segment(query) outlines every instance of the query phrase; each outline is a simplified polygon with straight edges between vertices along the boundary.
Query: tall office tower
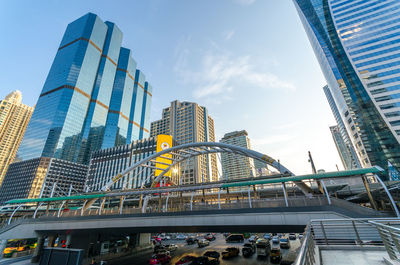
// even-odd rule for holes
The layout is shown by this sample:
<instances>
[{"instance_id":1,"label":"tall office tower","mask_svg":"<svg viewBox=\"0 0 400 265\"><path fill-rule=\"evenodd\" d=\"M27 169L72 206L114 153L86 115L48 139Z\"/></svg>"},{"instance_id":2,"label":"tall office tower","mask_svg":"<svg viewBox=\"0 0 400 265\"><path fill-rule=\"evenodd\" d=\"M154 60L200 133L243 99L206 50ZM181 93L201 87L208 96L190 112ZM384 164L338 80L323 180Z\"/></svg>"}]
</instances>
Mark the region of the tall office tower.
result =
<instances>
[{"instance_id":1,"label":"tall office tower","mask_svg":"<svg viewBox=\"0 0 400 265\"><path fill-rule=\"evenodd\" d=\"M223 177L227 179L235 179L252 177L256 176L255 168L253 159L242 155L226 153L221 153L221 159L222 165ZM247 131L243 130L241 131L237 131L226 133L220 141L222 143L230 144L249 149L251 149L250 141Z\"/></svg>"},{"instance_id":2,"label":"tall office tower","mask_svg":"<svg viewBox=\"0 0 400 265\"><path fill-rule=\"evenodd\" d=\"M293 0L325 77L330 91L338 108L350 138L357 150L362 166L377 165L387 170L388 161L398 168L400 167L400 45L400 28L397 24L400 20L400 2L388 0L375 1L371 0L358 1L336 0Z\"/></svg>"},{"instance_id":3,"label":"tall office tower","mask_svg":"<svg viewBox=\"0 0 400 265\"><path fill-rule=\"evenodd\" d=\"M340 156L344 167L347 171L349 169L360 168L361 166L359 159L352 143L346 129L345 124L340 114L339 108L338 108L332 95L327 85L323 87L323 88L329 104L331 108L332 112L337 123L337 126L330 127L331 131L333 137ZM366 153L363 154L361 151L363 149L358 148L361 159L366 159ZM347 110L346 105L342 102L342 108ZM335 127L334 131L331 130ZM340 136L338 134L339 132Z\"/></svg>"},{"instance_id":4,"label":"tall office tower","mask_svg":"<svg viewBox=\"0 0 400 265\"><path fill-rule=\"evenodd\" d=\"M215 142L214 121L208 114L207 109L195 103L186 102L172 101L170 107L163 109L162 115L162 119L152 122L150 135L155 136L162 134L171 135L176 141L179 144L198 142ZM176 183L179 184L191 184L218 180L217 158L215 154L211 154L207 155L202 155L188 160L180 166L182 177L182 183Z\"/></svg>"},{"instance_id":5,"label":"tall office tower","mask_svg":"<svg viewBox=\"0 0 400 265\"><path fill-rule=\"evenodd\" d=\"M144 98L144 84L136 87L136 63L132 58L132 52L128 49L121 47L122 33L114 23L104 22L95 14L88 13L68 25L37 103L35 109L18 153L19 157L24 160L40 157L52 157L85 164L89 162L91 152L103 148L126 144L139 138L141 131L148 132L148 128L141 127L141 121L135 122L131 117L148 117L147 108L143 108L143 104L151 101L151 94ZM133 137L128 137L128 128L131 123L137 132ZM139 82L144 83L144 79ZM132 106L133 102L137 105Z\"/></svg>"},{"instance_id":6,"label":"tall office tower","mask_svg":"<svg viewBox=\"0 0 400 265\"><path fill-rule=\"evenodd\" d=\"M353 168L354 164L353 165L354 160L352 160L352 155L349 151L342 136L338 125L334 125L336 126L331 126L329 127L336 147L340 157L343 165L346 170L351 169Z\"/></svg>"},{"instance_id":7,"label":"tall office tower","mask_svg":"<svg viewBox=\"0 0 400 265\"><path fill-rule=\"evenodd\" d=\"M7 171L9 164L13 162L29 121L33 112L33 108L22 103L22 96L21 92L17 90L6 96L5 99L0 101L0 187Z\"/></svg>"},{"instance_id":8,"label":"tall office tower","mask_svg":"<svg viewBox=\"0 0 400 265\"><path fill-rule=\"evenodd\" d=\"M150 104L152 95L143 96L145 88L144 79L140 79L141 86L135 86L139 82L135 80L136 68L136 63L132 58L132 51L121 46L122 40L122 33L114 23L104 22L95 14L88 13L68 25L55 57L23 139L17 155L21 162L13 167L13 171L6 174L3 184L8 181L15 184L16 172L29 164L41 165L42 158L56 159L67 162L71 162L77 165L89 163L91 152L103 148L124 145L145 135L150 130L141 126L141 118L147 120L150 113L144 104ZM60 177L57 185L64 188L65 194L69 186L75 182L72 178ZM128 136L128 128L132 123L137 133L132 136ZM32 169L26 177L37 175L37 169ZM140 117L137 123L130 118L136 116ZM38 183L45 185L50 182L45 180ZM5 194L6 190L0 190L0 197ZM18 196L31 196L29 192ZM45 171L50 172L51 162ZM17 188L11 185L5 185L10 189ZM35 185L31 182L26 181L27 185ZM58 174L64 174L61 170ZM77 188L83 188L82 184Z\"/></svg>"}]
</instances>

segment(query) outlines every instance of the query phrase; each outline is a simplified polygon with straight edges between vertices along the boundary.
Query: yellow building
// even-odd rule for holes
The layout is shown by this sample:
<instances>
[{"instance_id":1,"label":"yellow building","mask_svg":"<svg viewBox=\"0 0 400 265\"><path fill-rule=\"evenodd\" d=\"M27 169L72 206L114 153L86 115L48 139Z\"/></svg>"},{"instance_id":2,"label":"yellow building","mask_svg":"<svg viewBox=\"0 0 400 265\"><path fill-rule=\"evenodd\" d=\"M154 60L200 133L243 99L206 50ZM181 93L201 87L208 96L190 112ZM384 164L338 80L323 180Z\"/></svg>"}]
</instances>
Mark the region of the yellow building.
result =
<instances>
[{"instance_id":1,"label":"yellow building","mask_svg":"<svg viewBox=\"0 0 400 265\"><path fill-rule=\"evenodd\" d=\"M22 139L32 114L34 108L26 105L22 103L22 95L20 91L16 90L5 97L5 99L0 101L0 185L1 185L9 165L13 162Z\"/></svg>"}]
</instances>

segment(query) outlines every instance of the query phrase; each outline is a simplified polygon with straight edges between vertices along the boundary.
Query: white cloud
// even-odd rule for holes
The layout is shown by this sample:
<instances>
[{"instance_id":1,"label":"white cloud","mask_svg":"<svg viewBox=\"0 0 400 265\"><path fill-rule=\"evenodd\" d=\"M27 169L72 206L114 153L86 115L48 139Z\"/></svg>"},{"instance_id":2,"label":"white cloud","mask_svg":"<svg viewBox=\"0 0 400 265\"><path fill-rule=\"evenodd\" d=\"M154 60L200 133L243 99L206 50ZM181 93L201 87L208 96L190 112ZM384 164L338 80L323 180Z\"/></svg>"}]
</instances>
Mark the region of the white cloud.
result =
<instances>
[{"instance_id":1,"label":"white cloud","mask_svg":"<svg viewBox=\"0 0 400 265\"><path fill-rule=\"evenodd\" d=\"M179 66L176 69L180 74L183 81L188 83L195 84L196 86L193 93L193 96L198 99L221 94L225 94L234 90L238 86L249 85L266 89L279 88L277 89L295 90L295 86L291 83L281 79L274 74L269 72L265 72L257 71L255 66L252 64L249 56L234 57L224 54L207 53L201 60L200 65L200 69L196 71L185 69L182 64L178 61Z\"/></svg>"},{"instance_id":2,"label":"white cloud","mask_svg":"<svg viewBox=\"0 0 400 265\"><path fill-rule=\"evenodd\" d=\"M234 0L238 3L244 5L249 5L253 4L256 0Z\"/></svg>"},{"instance_id":3,"label":"white cloud","mask_svg":"<svg viewBox=\"0 0 400 265\"><path fill-rule=\"evenodd\" d=\"M225 40L229 40L234 36L235 32L235 30L231 29L233 30L231 30L224 32L224 38Z\"/></svg>"}]
</instances>

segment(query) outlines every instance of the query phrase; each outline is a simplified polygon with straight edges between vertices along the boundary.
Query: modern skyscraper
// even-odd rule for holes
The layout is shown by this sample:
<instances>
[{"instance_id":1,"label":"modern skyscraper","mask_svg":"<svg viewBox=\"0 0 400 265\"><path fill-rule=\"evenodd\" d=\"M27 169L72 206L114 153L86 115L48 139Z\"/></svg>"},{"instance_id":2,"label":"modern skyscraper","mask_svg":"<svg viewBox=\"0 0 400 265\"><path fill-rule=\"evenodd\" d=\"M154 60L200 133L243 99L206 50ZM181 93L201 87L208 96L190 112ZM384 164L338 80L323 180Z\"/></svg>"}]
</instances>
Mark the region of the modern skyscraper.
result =
<instances>
[{"instance_id":1,"label":"modern skyscraper","mask_svg":"<svg viewBox=\"0 0 400 265\"><path fill-rule=\"evenodd\" d=\"M329 127L336 147L340 157L343 165L346 170L354 168L354 160L352 159L352 155L349 151L342 136L338 125L334 125L336 126L331 126Z\"/></svg>"},{"instance_id":2,"label":"modern skyscraper","mask_svg":"<svg viewBox=\"0 0 400 265\"><path fill-rule=\"evenodd\" d=\"M155 121L151 123L151 136L156 136L160 134L170 135L175 139L178 144L182 144L196 142L215 142L214 122L210 115L209 116L206 108L191 102L186 102L172 101L170 107L163 109L162 115L162 119ZM216 154L200 155L192 159L188 159L184 165L181 165L182 183L177 184L188 184L219 180L218 179L217 159Z\"/></svg>"},{"instance_id":3,"label":"modern skyscraper","mask_svg":"<svg viewBox=\"0 0 400 265\"><path fill-rule=\"evenodd\" d=\"M221 156L222 167L223 173L223 177L229 180L243 178L252 177L256 176L255 168L253 159L248 157L236 154L226 153L222 153ZM247 131L243 130L241 131L237 131L226 133L220 141L222 143L224 143L239 146L244 148L251 149L250 141Z\"/></svg>"},{"instance_id":4,"label":"modern skyscraper","mask_svg":"<svg viewBox=\"0 0 400 265\"><path fill-rule=\"evenodd\" d=\"M377 165L387 169L388 161L400 168L400 32L400 28L397 24L400 19L400 2L387 0L377 1L370 0L358 1L336 0L293 0L326 79L330 90L343 120L350 139L356 147L362 166Z\"/></svg>"},{"instance_id":5,"label":"modern skyscraper","mask_svg":"<svg viewBox=\"0 0 400 265\"><path fill-rule=\"evenodd\" d=\"M22 161L15 165L11 165L4 179L3 185L0 191L0 201L6 196L16 196L20 197L48 195L37 190L45 191L49 183L57 182L58 186L66 193L72 183L77 191L82 191L88 166L84 165L89 163L91 152L102 148L124 145L145 136L149 129L141 126L143 120L148 120L150 112L146 105L151 103L151 94L147 93L145 98L144 91L150 87L144 79L135 80L136 63L132 58L132 53L129 49L121 47L122 39L122 33L114 23L104 22L95 14L88 13L68 25L38 100L33 114L17 154ZM25 183L24 192L13 193L10 191L18 189L18 183ZM70 172L56 169L68 168L70 164L78 170ZM136 134L128 135L129 126L134 126ZM29 168L26 174L20 174L24 168ZM130 117L139 117L136 122ZM52 166L57 166L53 172ZM74 185L79 179L79 185ZM36 191L31 193L32 188Z\"/></svg>"},{"instance_id":6,"label":"modern skyscraper","mask_svg":"<svg viewBox=\"0 0 400 265\"><path fill-rule=\"evenodd\" d=\"M122 33L114 23L104 22L95 14L88 13L68 25L37 103L35 109L18 153L19 157L24 160L40 157L52 157L80 163L88 163L92 151L103 148L126 144L147 134L149 128L141 127L141 117L149 118L148 108L143 107L144 103L149 104L152 96L148 94L144 99L144 77L139 81L135 79L136 63L132 58L132 52L128 49L121 47ZM128 137L128 128L131 124L135 129L136 134ZM134 121L130 117L139 117L138 122Z\"/></svg>"},{"instance_id":7,"label":"modern skyscraper","mask_svg":"<svg viewBox=\"0 0 400 265\"><path fill-rule=\"evenodd\" d=\"M22 96L21 92L17 90L6 96L5 99L0 101L0 187L9 165L13 162L25 131L31 117L33 111L33 107L22 104Z\"/></svg>"},{"instance_id":8,"label":"modern skyscraper","mask_svg":"<svg viewBox=\"0 0 400 265\"><path fill-rule=\"evenodd\" d=\"M346 129L345 124L341 116L338 108L332 95L330 90L329 90L328 86L324 86L323 89L327 98L333 114L337 123L337 126L330 127L331 132L343 164L345 169L349 169L360 168L361 166L360 162L354 147L351 141ZM342 108L347 108L344 104Z\"/></svg>"}]
</instances>

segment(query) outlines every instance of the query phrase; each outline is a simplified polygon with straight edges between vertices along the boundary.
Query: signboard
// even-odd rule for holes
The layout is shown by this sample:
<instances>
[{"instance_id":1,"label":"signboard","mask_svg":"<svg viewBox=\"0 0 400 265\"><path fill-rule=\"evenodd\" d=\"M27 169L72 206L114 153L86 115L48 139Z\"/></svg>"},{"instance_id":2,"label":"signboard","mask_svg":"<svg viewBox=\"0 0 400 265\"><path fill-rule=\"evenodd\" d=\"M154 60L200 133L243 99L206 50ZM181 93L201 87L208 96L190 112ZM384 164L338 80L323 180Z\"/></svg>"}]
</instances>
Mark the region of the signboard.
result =
<instances>
[{"instance_id":1,"label":"signboard","mask_svg":"<svg viewBox=\"0 0 400 265\"><path fill-rule=\"evenodd\" d=\"M170 159L167 158L172 158L172 154L168 153L168 154L161 155L164 157L157 157L156 160L156 167L161 169L157 169L155 171L155 177L158 177L163 171L162 169L165 169L174 162ZM157 146L156 151L157 153L170 148L172 147L172 136L168 135L158 135L157 138ZM164 176L169 177L171 177L171 170L170 170L164 174Z\"/></svg>"}]
</instances>

